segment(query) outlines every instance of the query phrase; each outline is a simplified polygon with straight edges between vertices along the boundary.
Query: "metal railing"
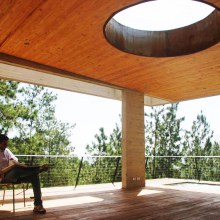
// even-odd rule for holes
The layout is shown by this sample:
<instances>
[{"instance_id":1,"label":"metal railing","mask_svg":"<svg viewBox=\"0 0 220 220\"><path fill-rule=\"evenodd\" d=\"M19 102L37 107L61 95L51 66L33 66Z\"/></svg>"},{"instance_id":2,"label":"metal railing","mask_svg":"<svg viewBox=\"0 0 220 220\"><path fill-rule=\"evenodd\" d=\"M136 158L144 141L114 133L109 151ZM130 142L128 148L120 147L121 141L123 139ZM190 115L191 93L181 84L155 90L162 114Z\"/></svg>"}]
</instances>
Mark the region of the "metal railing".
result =
<instances>
[{"instance_id":1,"label":"metal railing","mask_svg":"<svg viewBox=\"0 0 220 220\"><path fill-rule=\"evenodd\" d=\"M150 156L146 158L146 178L150 179L161 178L171 178L188 179L212 181L220 181L220 156Z\"/></svg>"},{"instance_id":2,"label":"metal railing","mask_svg":"<svg viewBox=\"0 0 220 220\"><path fill-rule=\"evenodd\" d=\"M80 156L36 155L17 155L19 161L26 164L35 165L50 164L50 170L41 174L41 182L43 187L58 186L64 186L73 185L73 186L89 184L121 182L121 156ZM146 156L146 179L167 178L189 179L213 181L220 181L220 156Z\"/></svg>"},{"instance_id":3,"label":"metal railing","mask_svg":"<svg viewBox=\"0 0 220 220\"><path fill-rule=\"evenodd\" d=\"M47 172L41 173L41 181L42 185L46 187L53 186L60 186L75 185L75 187L78 185L92 184L101 183L112 183L121 181L121 156L73 156L49 155L16 155L20 162L31 165L36 165L49 164L50 169Z\"/></svg>"}]
</instances>

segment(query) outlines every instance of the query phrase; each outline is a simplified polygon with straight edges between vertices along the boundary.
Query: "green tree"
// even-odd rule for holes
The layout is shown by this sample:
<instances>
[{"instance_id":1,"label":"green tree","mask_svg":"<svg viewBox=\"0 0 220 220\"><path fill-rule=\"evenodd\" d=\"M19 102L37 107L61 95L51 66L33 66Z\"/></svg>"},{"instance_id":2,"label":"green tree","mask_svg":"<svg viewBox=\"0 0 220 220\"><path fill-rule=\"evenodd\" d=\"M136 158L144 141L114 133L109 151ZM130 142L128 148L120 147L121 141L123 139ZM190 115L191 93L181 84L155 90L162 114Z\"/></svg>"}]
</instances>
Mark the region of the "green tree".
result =
<instances>
[{"instance_id":1,"label":"green tree","mask_svg":"<svg viewBox=\"0 0 220 220\"><path fill-rule=\"evenodd\" d=\"M116 125L109 137L105 134L104 128L99 128L99 133L95 135L95 141L91 143L93 144L91 146L87 145L86 149L88 153L94 156L97 156L97 158L94 158L91 164L91 167L92 165L94 171L89 173L93 174L92 183L108 182L112 181L113 175L114 177L114 173L118 161L114 158L108 157L115 155L120 156L121 154L121 130L118 124L116 124Z\"/></svg>"},{"instance_id":2,"label":"green tree","mask_svg":"<svg viewBox=\"0 0 220 220\"><path fill-rule=\"evenodd\" d=\"M27 109L17 101L17 98L18 94L22 94L22 92L19 88L19 83L11 81L3 80L1 78L0 83L0 132L6 134L16 126L18 118L23 118L26 113Z\"/></svg>"},{"instance_id":3,"label":"green tree","mask_svg":"<svg viewBox=\"0 0 220 220\"><path fill-rule=\"evenodd\" d=\"M147 171L152 173L153 178L166 176L167 177L171 177L174 175L173 170L173 166L176 167L180 160L174 157L179 156L181 152L182 141L181 140L181 124L184 120L184 117L180 118L177 118L178 103L176 104L168 105L164 106L152 107L150 113L145 114L146 118L145 126L146 134L146 155L153 156L152 159L148 157L147 158L148 167L152 167L152 169ZM155 156L161 156L161 158L155 158ZM148 177L150 175L147 173Z\"/></svg>"},{"instance_id":4,"label":"green tree","mask_svg":"<svg viewBox=\"0 0 220 220\"><path fill-rule=\"evenodd\" d=\"M178 118L177 119L178 103L174 103L176 104L169 105L166 109L166 113L162 116L163 120L160 131L160 143L159 152L163 152L163 156L167 156L167 158L163 158L162 161L164 169L165 175L167 177L174 177L174 171L177 171L177 176L179 171L178 167L180 167L180 158L176 157L177 156L181 156L181 153L183 145L183 140L181 134L182 129L181 128L181 124L185 119L184 117Z\"/></svg>"},{"instance_id":5,"label":"green tree","mask_svg":"<svg viewBox=\"0 0 220 220\"><path fill-rule=\"evenodd\" d=\"M148 167L152 167L152 169L147 171L152 172L152 178L155 178L156 176L156 160L155 156L158 156L160 152L159 153L160 139L160 130L161 126L162 116L163 115L165 110L164 106L159 106L155 107L151 107L151 112L145 113L145 142L146 148L145 146L146 151L146 155L148 156L146 159L148 164ZM150 156L153 156L151 160L149 160L149 155ZM150 177L148 173L147 172L148 177Z\"/></svg>"},{"instance_id":6,"label":"green tree","mask_svg":"<svg viewBox=\"0 0 220 220\"><path fill-rule=\"evenodd\" d=\"M41 86L31 85L9 81L1 80L0 83L0 112L1 116L0 123L0 129L2 133L8 133L12 132L10 136L14 136L11 141L9 147L15 154L19 155L23 154L28 155L68 155L70 150L70 143L69 138L75 125L72 125L68 123L64 123L56 119L55 114L55 102L58 97L47 89ZM36 164L49 163L52 167L51 172L60 173L59 178L63 180L68 181L66 178L69 174L68 168L70 165L67 160L62 161L53 159L53 160L45 158L40 160L39 157L34 157L30 156L27 158L22 158L21 162ZM50 171L46 174L43 174L47 180L48 184L55 181L59 186L58 180L55 175L51 176Z\"/></svg>"},{"instance_id":7,"label":"green tree","mask_svg":"<svg viewBox=\"0 0 220 220\"><path fill-rule=\"evenodd\" d=\"M68 154L68 147L70 143L68 139L74 126L67 123L63 123L57 120L55 116L55 101L57 100L57 96L43 87L34 85L23 85L20 89L22 92L22 96L19 100L19 104L23 106L27 109L26 113L22 119L17 120L16 129L16 138L15 138L17 146L14 150L20 153L25 154L51 154L55 155L62 154Z\"/></svg>"},{"instance_id":8,"label":"green tree","mask_svg":"<svg viewBox=\"0 0 220 220\"><path fill-rule=\"evenodd\" d=\"M94 156L99 156L96 158L93 159L92 167L94 167L95 171L93 178L93 183L101 183L103 180L102 173L103 175L103 167L105 166L106 162L106 158L99 157L100 156L107 156L108 152L108 138L104 131L104 129L103 127L99 129L99 133L95 135L95 142L92 142L92 145L87 145L86 148L87 151Z\"/></svg>"},{"instance_id":9,"label":"green tree","mask_svg":"<svg viewBox=\"0 0 220 220\"><path fill-rule=\"evenodd\" d=\"M184 151L187 156L195 156L197 157L190 159L192 160L188 160L188 165L192 164L193 165L193 169L195 173L195 178L199 179L200 181L202 173L202 169L206 164L206 162L204 158L200 158L199 156L207 156L211 154L212 150L212 145L211 140L213 136L213 131L211 131L210 126L204 114L201 112L197 117L197 118L193 123L191 129L191 131L187 131L185 135L185 144Z\"/></svg>"},{"instance_id":10,"label":"green tree","mask_svg":"<svg viewBox=\"0 0 220 220\"><path fill-rule=\"evenodd\" d=\"M106 156L108 153L108 139L107 135L106 135L103 127L101 127L98 134L95 134L95 142L92 142L92 146L88 145L86 147L87 152L88 152L94 156Z\"/></svg>"},{"instance_id":11,"label":"green tree","mask_svg":"<svg viewBox=\"0 0 220 220\"><path fill-rule=\"evenodd\" d=\"M215 141L212 145L211 151L209 155L214 156L206 159L206 164L205 164L207 168L206 171L208 178L206 178L207 180L214 181L220 181L220 157L219 159L220 151L220 144L216 142Z\"/></svg>"},{"instance_id":12,"label":"green tree","mask_svg":"<svg viewBox=\"0 0 220 220\"><path fill-rule=\"evenodd\" d=\"M45 154L43 149L44 145L43 139L44 133L43 125L42 128L39 122L43 116L46 112L45 109L50 108L51 103L49 99L46 103L45 96L45 88L40 86L22 84L20 89L22 92L21 96L17 98L19 98L19 103L27 109L26 113L23 118L17 121L16 129L17 135L16 141L17 141L18 148L16 147L13 151L19 151L20 154L30 154L28 155L37 154ZM50 113L54 115L54 111Z\"/></svg>"},{"instance_id":13,"label":"green tree","mask_svg":"<svg viewBox=\"0 0 220 220\"><path fill-rule=\"evenodd\" d=\"M109 142L109 148L110 150L109 155L112 156L121 156L122 154L122 135L121 126L119 126L116 122L116 125L113 131L110 135ZM118 158L113 157L115 158L109 158L108 161L107 167L109 167L111 174L112 179L110 181L114 182L117 181L121 181L121 166L122 160L121 162L121 157L116 157Z\"/></svg>"},{"instance_id":14,"label":"green tree","mask_svg":"<svg viewBox=\"0 0 220 220\"><path fill-rule=\"evenodd\" d=\"M108 148L109 153L108 154L112 156L114 155L116 156L120 156L122 153L122 134L121 129L117 123L116 122L115 128L114 128L112 133L110 134Z\"/></svg>"}]
</instances>

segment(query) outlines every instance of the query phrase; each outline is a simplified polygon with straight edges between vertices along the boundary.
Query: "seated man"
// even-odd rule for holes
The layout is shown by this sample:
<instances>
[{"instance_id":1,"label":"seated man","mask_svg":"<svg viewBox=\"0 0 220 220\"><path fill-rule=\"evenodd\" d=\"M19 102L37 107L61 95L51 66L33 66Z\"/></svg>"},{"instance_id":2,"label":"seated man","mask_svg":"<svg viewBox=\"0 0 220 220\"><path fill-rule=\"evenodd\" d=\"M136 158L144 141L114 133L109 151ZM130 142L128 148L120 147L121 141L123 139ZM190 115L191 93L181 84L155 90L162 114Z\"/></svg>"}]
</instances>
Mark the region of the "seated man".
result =
<instances>
[{"instance_id":1,"label":"seated man","mask_svg":"<svg viewBox=\"0 0 220 220\"><path fill-rule=\"evenodd\" d=\"M0 183L31 183L33 188L34 198L34 207L33 212L36 213L43 214L47 213L43 206L41 196L41 189L40 185L39 174L40 172L48 170L48 167L44 165L40 167L28 167L24 168L20 167L16 167L5 173L4 174L3 169L9 166L9 162L13 160L14 161L18 161L18 160L7 147L9 138L5 135L4 134L0 134Z\"/></svg>"}]
</instances>

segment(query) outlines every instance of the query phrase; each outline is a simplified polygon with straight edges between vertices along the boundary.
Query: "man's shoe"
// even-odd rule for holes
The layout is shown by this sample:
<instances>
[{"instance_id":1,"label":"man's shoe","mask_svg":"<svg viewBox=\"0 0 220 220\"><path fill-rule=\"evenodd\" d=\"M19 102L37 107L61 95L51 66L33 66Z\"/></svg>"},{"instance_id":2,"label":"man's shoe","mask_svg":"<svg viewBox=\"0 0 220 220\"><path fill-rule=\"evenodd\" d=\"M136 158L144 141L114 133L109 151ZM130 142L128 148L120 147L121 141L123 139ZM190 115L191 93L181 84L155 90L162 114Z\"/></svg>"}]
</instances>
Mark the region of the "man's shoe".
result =
<instances>
[{"instance_id":1,"label":"man's shoe","mask_svg":"<svg viewBox=\"0 0 220 220\"><path fill-rule=\"evenodd\" d=\"M41 205L37 206L35 206L33 210L34 213L39 214L45 214L46 213L46 209L43 209L45 208Z\"/></svg>"}]
</instances>

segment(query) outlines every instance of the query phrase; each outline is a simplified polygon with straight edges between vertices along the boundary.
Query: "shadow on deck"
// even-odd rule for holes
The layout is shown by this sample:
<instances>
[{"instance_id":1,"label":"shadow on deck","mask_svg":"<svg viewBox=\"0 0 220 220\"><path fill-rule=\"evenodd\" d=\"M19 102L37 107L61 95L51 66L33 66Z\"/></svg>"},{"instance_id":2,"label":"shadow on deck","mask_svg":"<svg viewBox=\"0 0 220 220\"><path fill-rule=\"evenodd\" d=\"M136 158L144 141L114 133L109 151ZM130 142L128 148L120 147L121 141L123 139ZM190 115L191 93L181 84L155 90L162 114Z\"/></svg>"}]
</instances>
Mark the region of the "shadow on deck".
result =
<instances>
[{"instance_id":1,"label":"shadow on deck","mask_svg":"<svg viewBox=\"0 0 220 220\"><path fill-rule=\"evenodd\" d=\"M32 195L32 190L30 189L26 191L27 200L26 207L23 207L22 194L16 195L16 211L14 215L12 212L12 191L7 191L6 198L7 200L5 205L0 207L0 219L18 219L22 220L31 219L43 219L47 220L60 219L124 219L149 219L154 220L162 219L166 220L191 219L220 219L220 192L212 192L185 190L187 189L177 190L173 185L165 185L167 184L180 181L185 182L185 180L163 179L158 180L147 180L145 188L130 190L121 190L121 183L116 183L114 187L112 184L106 184L79 186L74 190L74 187L60 187L44 188L42 189L44 205L47 210L46 215L37 215L32 213L33 206L33 202L30 198ZM16 193L20 193L18 189Z\"/></svg>"}]
</instances>

